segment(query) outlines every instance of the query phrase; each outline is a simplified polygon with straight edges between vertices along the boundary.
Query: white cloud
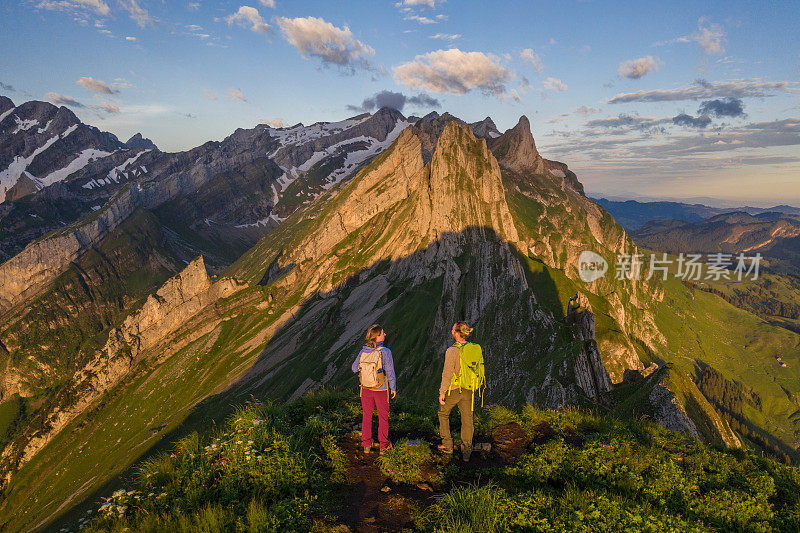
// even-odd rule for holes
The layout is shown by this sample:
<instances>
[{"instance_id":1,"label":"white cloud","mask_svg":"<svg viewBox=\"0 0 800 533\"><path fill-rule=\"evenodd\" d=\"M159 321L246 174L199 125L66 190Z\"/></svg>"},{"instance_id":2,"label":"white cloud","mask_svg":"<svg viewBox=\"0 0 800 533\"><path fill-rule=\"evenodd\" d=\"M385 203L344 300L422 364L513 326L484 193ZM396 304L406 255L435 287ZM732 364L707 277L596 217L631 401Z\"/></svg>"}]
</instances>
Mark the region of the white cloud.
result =
<instances>
[{"instance_id":1,"label":"white cloud","mask_svg":"<svg viewBox=\"0 0 800 533\"><path fill-rule=\"evenodd\" d=\"M203 88L204 94L205 92L204 96L206 99L214 101L218 99L218 97L214 93L207 89Z\"/></svg>"},{"instance_id":2,"label":"white cloud","mask_svg":"<svg viewBox=\"0 0 800 533\"><path fill-rule=\"evenodd\" d=\"M520 53L520 57L525 61L529 62L533 67L536 72L541 72L543 69L543 65L540 57L533 49L527 48L529 49L523 49Z\"/></svg>"},{"instance_id":3,"label":"white cloud","mask_svg":"<svg viewBox=\"0 0 800 533\"><path fill-rule=\"evenodd\" d=\"M229 25L238 24L244 27L250 26L250 29L255 32L264 32L269 31L270 27L259 13L257 9L249 6L241 6L237 12L224 18Z\"/></svg>"},{"instance_id":4,"label":"white cloud","mask_svg":"<svg viewBox=\"0 0 800 533\"><path fill-rule=\"evenodd\" d=\"M147 11L139 6L137 0L118 0L122 8L129 12L130 18L134 20L140 27L144 27L148 25L156 22L156 19L151 16Z\"/></svg>"},{"instance_id":5,"label":"white cloud","mask_svg":"<svg viewBox=\"0 0 800 533\"><path fill-rule=\"evenodd\" d=\"M274 9L276 5L274 0L259 0L259 2L262 6Z\"/></svg>"},{"instance_id":6,"label":"white cloud","mask_svg":"<svg viewBox=\"0 0 800 533\"><path fill-rule=\"evenodd\" d=\"M432 39L447 40L452 41L461 38L461 34L454 34L438 33L429 37Z\"/></svg>"},{"instance_id":7,"label":"white cloud","mask_svg":"<svg viewBox=\"0 0 800 533\"><path fill-rule=\"evenodd\" d=\"M478 89L485 93L500 96L505 94L505 83L510 77L509 71L500 65L497 57L479 52L464 52L455 48L448 50L440 50L416 56L414 61L404 63L393 68L396 78L403 84L409 87L428 90L432 92L441 93L463 94L473 89Z\"/></svg>"},{"instance_id":8,"label":"white cloud","mask_svg":"<svg viewBox=\"0 0 800 533\"><path fill-rule=\"evenodd\" d=\"M321 18L312 17L291 19L280 16L277 21L284 33L287 42L292 45L305 57L317 57L325 63L335 64L341 67L349 67L360 66L366 68L370 67L365 57L374 55L374 49L355 38L347 25L342 28L337 27Z\"/></svg>"},{"instance_id":9,"label":"white cloud","mask_svg":"<svg viewBox=\"0 0 800 533\"><path fill-rule=\"evenodd\" d=\"M698 30L690 36L691 40L695 41L703 48L706 53L716 55L722 55L725 51L725 42L724 33L720 25L711 23L707 25L705 19L700 18Z\"/></svg>"},{"instance_id":10,"label":"white cloud","mask_svg":"<svg viewBox=\"0 0 800 533\"><path fill-rule=\"evenodd\" d=\"M262 123L263 123L273 128L282 128L286 126L285 121L281 118L273 118L271 119L262 119Z\"/></svg>"},{"instance_id":11,"label":"white cloud","mask_svg":"<svg viewBox=\"0 0 800 533\"><path fill-rule=\"evenodd\" d=\"M127 41L136 41L137 39L136 37L132 36L126 36L125 39Z\"/></svg>"},{"instance_id":12,"label":"white cloud","mask_svg":"<svg viewBox=\"0 0 800 533\"><path fill-rule=\"evenodd\" d=\"M403 0L394 4L398 7L426 7L431 9L435 8L437 1L441 4L443 0Z\"/></svg>"},{"instance_id":13,"label":"white cloud","mask_svg":"<svg viewBox=\"0 0 800 533\"><path fill-rule=\"evenodd\" d=\"M647 56L622 62L618 65L618 76L633 79L638 79L651 72L657 71L659 68L660 60L649 55Z\"/></svg>"},{"instance_id":14,"label":"white cloud","mask_svg":"<svg viewBox=\"0 0 800 533\"><path fill-rule=\"evenodd\" d=\"M98 93L110 95L120 91L113 89L107 84L103 81L99 80L96 80L91 77L82 77L77 80L77 84L82 86L87 89Z\"/></svg>"},{"instance_id":15,"label":"white cloud","mask_svg":"<svg viewBox=\"0 0 800 533\"><path fill-rule=\"evenodd\" d=\"M543 86L545 90L552 90L561 92L567 89L567 85L559 79L553 77L549 77L543 82Z\"/></svg>"},{"instance_id":16,"label":"white cloud","mask_svg":"<svg viewBox=\"0 0 800 533\"><path fill-rule=\"evenodd\" d=\"M118 106L111 104L107 102L102 103L102 104L95 106L98 109L110 114L117 114L121 112Z\"/></svg>"},{"instance_id":17,"label":"white cloud","mask_svg":"<svg viewBox=\"0 0 800 533\"><path fill-rule=\"evenodd\" d=\"M415 21L421 24L434 24L437 22L427 17L416 15L409 15L405 17L404 16L404 20L410 20Z\"/></svg>"},{"instance_id":18,"label":"white cloud","mask_svg":"<svg viewBox=\"0 0 800 533\"><path fill-rule=\"evenodd\" d=\"M247 100L240 90L232 87L227 90L229 94L228 99L236 101L247 102Z\"/></svg>"},{"instance_id":19,"label":"white cloud","mask_svg":"<svg viewBox=\"0 0 800 533\"><path fill-rule=\"evenodd\" d=\"M583 105L575 109L575 113L582 116L586 117L593 114L600 113L601 109L596 108Z\"/></svg>"},{"instance_id":20,"label":"white cloud","mask_svg":"<svg viewBox=\"0 0 800 533\"><path fill-rule=\"evenodd\" d=\"M631 93L621 93L612 98L608 103L647 102L693 100L721 97L735 98L752 97L763 97L772 96L776 91L792 92L797 90L798 82L781 81L777 82L749 81L717 82L711 82L700 79L696 81L691 85L674 89L639 91Z\"/></svg>"},{"instance_id":21,"label":"white cloud","mask_svg":"<svg viewBox=\"0 0 800 533\"><path fill-rule=\"evenodd\" d=\"M69 96L58 94L59 93L50 92L45 95L45 100L55 105L59 106L63 105L80 108L86 107L82 103Z\"/></svg>"},{"instance_id":22,"label":"white cloud","mask_svg":"<svg viewBox=\"0 0 800 533\"><path fill-rule=\"evenodd\" d=\"M110 84L113 89L126 89L135 88L135 85L124 78L115 78L114 83Z\"/></svg>"},{"instance_id":23,"label":"white cloud","mask_svg":"<svg viewBox=\"0 0 800 533\"><path fill-rule=\"evenodd\" d=\"M726 41L724 31L719 24L710 23L702 16L698 22L698 29L690 35L679 37L671 40L654 43L654 46L659 46L680 43L689 43L694 42L700 45L707 54L716 55L722 55L725 51Z\"/></svg>"},{"instance_id":24,"label":"white cloud","mask_svg":"<svg viewBox=\"0 0 800 533\"><path fill-rule=\"evenodd\" d=\"M43 0L38 3L37 7L50 10L60 10L64 11L75 10L89 10L99 15L106 16L110 14L110 9L107 3L103 0Z\"/></svg>"}]
</instances>

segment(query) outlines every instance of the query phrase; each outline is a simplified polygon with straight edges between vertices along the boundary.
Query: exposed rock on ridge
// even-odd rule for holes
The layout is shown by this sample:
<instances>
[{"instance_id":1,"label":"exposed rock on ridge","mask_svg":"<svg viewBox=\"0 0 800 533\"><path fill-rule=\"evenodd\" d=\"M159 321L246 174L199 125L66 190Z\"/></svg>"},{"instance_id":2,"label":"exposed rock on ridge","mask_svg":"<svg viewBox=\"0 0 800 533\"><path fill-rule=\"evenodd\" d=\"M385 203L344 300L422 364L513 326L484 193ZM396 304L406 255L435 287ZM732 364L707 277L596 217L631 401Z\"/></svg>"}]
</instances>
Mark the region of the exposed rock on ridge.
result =
<instances>
[{"instance_id":1,"label":"exposed rock on ridge","mask_svg":"<svg viewBox=\"0 0 800 533\"><path fill-rule=\"evenodd\" d=\"M75 373L69 386L74 402L48 414L44 425L47 429L37 434L18 453L12 445L3 452L3 460L12 459L13 467L17 468L26 462L45 445L67 424L126 376L141 359L141 354L150 349L186 324L188 320L210 305L243 287L230 278L222 278L214 282L208 277L202 255L189 264L183 271L171 278L155 293L150 295L140 310L126 318L121 326L112 330L104 347L85 367ZM193 339L202 334L204 330L192 331Z\"/></svg>"}]
</instances>

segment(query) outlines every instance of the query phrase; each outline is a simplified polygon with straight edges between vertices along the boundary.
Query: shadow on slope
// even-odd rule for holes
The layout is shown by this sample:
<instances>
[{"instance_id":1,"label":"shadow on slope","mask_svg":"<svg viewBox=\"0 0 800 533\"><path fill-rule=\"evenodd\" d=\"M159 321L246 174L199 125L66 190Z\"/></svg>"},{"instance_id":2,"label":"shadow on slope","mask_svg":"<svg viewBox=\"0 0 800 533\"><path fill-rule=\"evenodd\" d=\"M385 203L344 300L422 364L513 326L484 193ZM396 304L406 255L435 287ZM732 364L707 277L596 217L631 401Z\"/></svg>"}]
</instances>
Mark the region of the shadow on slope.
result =
<instances>
[{"instance_id":1,"label":"shadow on slope","mask_svg":"<svg viewBox=\"0 0 800 533\"><path fill-rule=\"evenodd\" d=\"M127 383L111 393L120 397L131 395L124 410L112 402L80 417L63 431L73 436L57 450L52 443L25 468L33 474L37 464L49 463L47 469L68 468L61 476L75 479L71 486L52 487L50 507L43 501L39 516L52 524L54 509L97 472L108 472L108 480L57 521L74 526L76 518L136 472L136 463L190 432L213 430L236 406L255 398L283 401L323 385L357 389L357 381L350 368L366 327L377 321L387 329L389 346L393 349L400 396L430 398L433 410L444 349L450 343L449 330L453 320L466 319L477 327L473 339L484 346L487 364L487 401L501 401L516 404L544 399L535 388L558 363L572 359L582 346L572 326L565 325L560 303L548 301L559 296L546 269L534 273L515 249L502 241L493 229L473 227L456 234L444 234L428 246L400 259L380 261L350 274L331 291L309 295L299 304L291 303L298 287L282 286L278 278L264 286L244 289L260 293L261 303L224 309L223 321L248 332L243 336L231 335L209 347L207 335L195 340L196 352L189 346L170 357L172 366L186 364L184 373L194 372L195 357L207 360L204 371L189 380L191 390L183 390L179 381L164 384L158 380L158 368L137 367L150 375L143 380L151 384L146 390ZM211 373L209 366L238 366L243 347L266 328L275 328L284 313L292 315L255 353L247 371L237 376ZM156 424L144 425L148 408L163 403L179 408L194 404L184 418L175 414ZM141 446L125 449L112 445L117 440L114 427L124 427L133 421ZM69 460L78 449L95 450L95 455L106 457L107 469ZM556 375L565 391L579 392L569 375ZM144 444L163 425L168 431L154 443ZM445 252L456 244L460 253L451 257ZM224 391L212 394L229 383Z\"/></svg>"}]
</instances>

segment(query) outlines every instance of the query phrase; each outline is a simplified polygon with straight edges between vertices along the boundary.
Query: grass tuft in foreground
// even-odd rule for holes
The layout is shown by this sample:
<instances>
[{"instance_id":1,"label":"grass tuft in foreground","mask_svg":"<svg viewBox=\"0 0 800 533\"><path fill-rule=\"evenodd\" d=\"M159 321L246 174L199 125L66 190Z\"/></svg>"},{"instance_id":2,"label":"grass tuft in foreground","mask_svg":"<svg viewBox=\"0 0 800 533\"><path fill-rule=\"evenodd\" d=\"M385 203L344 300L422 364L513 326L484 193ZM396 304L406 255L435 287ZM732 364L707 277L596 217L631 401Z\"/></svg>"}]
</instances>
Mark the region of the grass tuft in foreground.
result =
<instances>
[{"instance_id":1,"label":"grass tuft in foreground","mask_svg":"<svg viewBox=\"0 0 800 533\"><path fill-rule=\"evenodd\" d=\"M498 456L476 452L469 464L430 452L437 440L431 431L436 406L404 406L409 414L394 431L421 436L419 443L397 439L392 450L380 458L376 467L397 485L385 498L401 500L410 494L415 511L413 529L438 532L541 531L697 531L800 532L800 470L746 450L726 451L708 446L647 421L615 419L571 408L552 410L527 406L520 413L495 406L480 412L476 442L485 442L496 427L515 423L531 442L507 465ZM304 397L291 405L254 404L237 411L219 434L193 434L176 443L172 451L145 461L131 490L120 490L109 496L96 513L83 520L87 531L310 531L335 530L342 519L350 480L349 462L339 444L357 419L360 408L356 398L324 391ZM427 491L418 487L421 481L432 482Z\"/></svg>"}]
</instances>

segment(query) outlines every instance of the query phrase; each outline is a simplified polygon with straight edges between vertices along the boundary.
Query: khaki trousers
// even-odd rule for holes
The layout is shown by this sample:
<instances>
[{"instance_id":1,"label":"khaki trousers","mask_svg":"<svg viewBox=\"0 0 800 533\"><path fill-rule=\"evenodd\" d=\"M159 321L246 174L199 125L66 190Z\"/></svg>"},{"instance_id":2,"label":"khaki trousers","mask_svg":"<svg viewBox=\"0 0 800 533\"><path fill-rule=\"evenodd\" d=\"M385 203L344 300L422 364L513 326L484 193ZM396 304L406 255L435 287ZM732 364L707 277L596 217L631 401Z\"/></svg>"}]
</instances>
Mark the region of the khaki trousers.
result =
<instances>
[{"instance_id":1,"label":"khaki trousers","mask_svg":"<svg viewBox=\"0 0 800 533\"><path fill-rule=\"evenodd\" d=\"M460 435L462 443L462 454L468 457L472 450L472 444L474 429L472 406L473 391L466 389L460 390L452 390L446 395L444 405L439 404L438 416L439 420L439 429L443 445L449 449L453 449L453 441L451 436L449 415L453 408L457 405L461 416L461 430Z\"/></svg>"}]
</instances>

